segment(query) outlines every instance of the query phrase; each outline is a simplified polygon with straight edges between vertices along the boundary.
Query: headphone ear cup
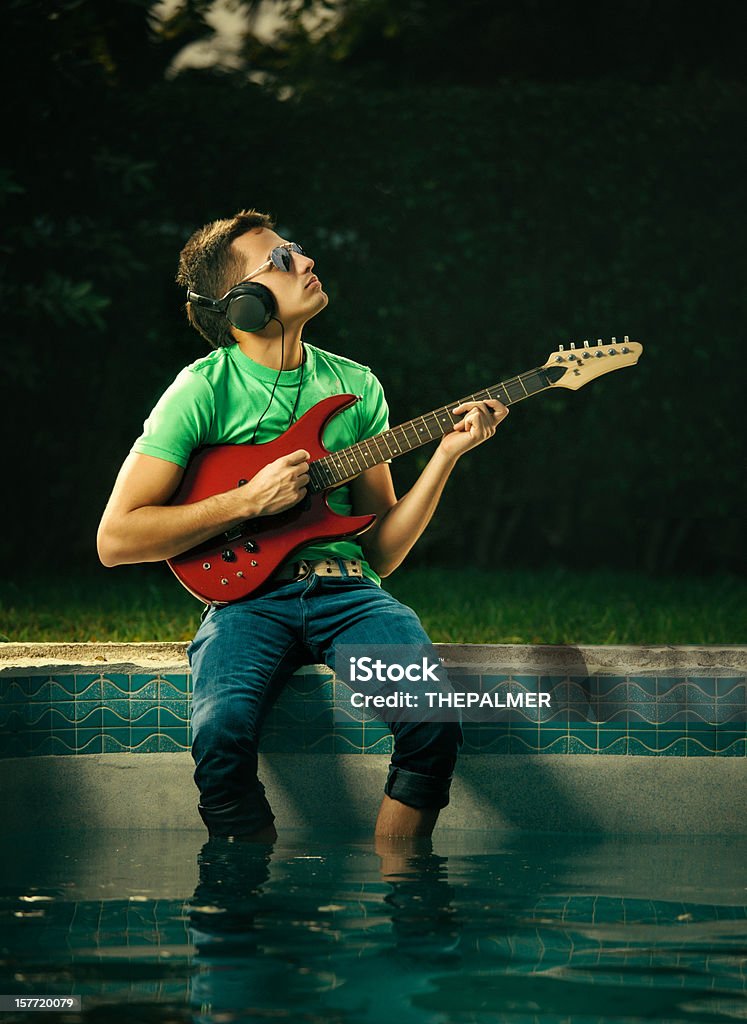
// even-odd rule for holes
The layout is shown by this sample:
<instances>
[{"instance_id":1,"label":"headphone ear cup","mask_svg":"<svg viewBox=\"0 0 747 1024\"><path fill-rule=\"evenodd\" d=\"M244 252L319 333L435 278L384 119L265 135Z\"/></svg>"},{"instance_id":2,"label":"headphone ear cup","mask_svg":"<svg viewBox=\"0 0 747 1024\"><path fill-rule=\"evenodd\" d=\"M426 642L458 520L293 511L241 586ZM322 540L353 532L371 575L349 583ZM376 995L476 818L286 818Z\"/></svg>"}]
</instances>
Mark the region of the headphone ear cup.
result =
<instances>
[{"instance_id":1,"label":"headphone ear cup","mask_svg":"<svg viewBox=\"0 0 747 1024\"><path fill-rule=\"evenodd\" d=\"M246 283L238 286L229 293L226 315L229 322L238 329L250 333L263 329L275 314L277 309L274 295L266 286L256 283Z\"/></svg>"}]
</instances>

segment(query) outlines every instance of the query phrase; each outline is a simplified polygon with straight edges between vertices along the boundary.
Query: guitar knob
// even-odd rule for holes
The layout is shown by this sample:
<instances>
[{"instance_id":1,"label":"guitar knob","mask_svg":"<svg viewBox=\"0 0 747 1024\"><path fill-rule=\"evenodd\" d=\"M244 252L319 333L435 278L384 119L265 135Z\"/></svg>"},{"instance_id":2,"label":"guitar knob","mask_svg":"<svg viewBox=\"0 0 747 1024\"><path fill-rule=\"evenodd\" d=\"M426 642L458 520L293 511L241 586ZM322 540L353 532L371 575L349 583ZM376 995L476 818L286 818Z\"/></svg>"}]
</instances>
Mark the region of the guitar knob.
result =
<instances>
[{"instance_id":1,"label":"guitar knob","mask_svg":"<svg viewBox=\"0 0 747 1024\"><path fill-rule=\"evenodd\" d=\"M231 562L236 561L237 557L235 553L232 549L227 549L222 552L222 557L223 561L227 562Z\"/></svg>"},{"instance_id":2,"label":"guitar knob","mask_svg":"<svg viewBox=\"0 0 747 1024\"><path fill-rule=\"evenodd\" d=\"M246 540L243 545L244 550L249 553L255 553L258 549L258 545L254 541L250 540Z\"/></svg>"}]
</instances>

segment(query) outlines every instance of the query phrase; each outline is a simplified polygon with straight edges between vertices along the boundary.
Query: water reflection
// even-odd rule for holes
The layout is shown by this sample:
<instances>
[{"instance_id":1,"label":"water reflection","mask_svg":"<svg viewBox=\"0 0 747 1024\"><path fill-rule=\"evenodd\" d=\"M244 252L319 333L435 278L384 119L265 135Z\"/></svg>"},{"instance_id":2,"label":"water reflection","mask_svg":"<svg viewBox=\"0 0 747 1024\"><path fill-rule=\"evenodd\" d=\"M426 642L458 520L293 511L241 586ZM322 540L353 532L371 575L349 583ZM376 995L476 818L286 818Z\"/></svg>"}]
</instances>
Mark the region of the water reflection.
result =
<instances>
[{"instance_id":1,"label":"water reflection","mask_svg":"<svg viewBox=\"0 0 747 1024\"><path fill-rule=\"evenodd\" d=\"M595 864L595 844L586 837L550 837L528 844L526 835L482 853L437 855L430 840L386 840L333 847L303 843L296 849L210 839L199 855L200 879L188 912L194 953L190 996L195 1020L201 1024L262 1019L418 1024L439 1024L443 1021L535 1022L574 1021L584 1005L584 1022L632 1022L644 1017L698 1023L732 1020L747 991L743 965L747 920L746 908L617 894L632 886L614 877L621 861L606 864L610 892L599 892L582 880L583 864Z\"/></svg>"},{"instance_id":2,"label":"water reflection","mask_svg":"<svg viewBox=\"0 0 747 1024\"><path fill-rule=\"evenodd\" d=\"M38 837L0 844L0 992L19 994L80 994L85 1013L66 1017L66 1024L105 1020L117 1024L171 1024L175 1022L290 1021L305 1024L497 1024L661 1020L691 1024L745 1020L747 985L747 840L736 837L602 837L541 834L436 834L434 841L372 840L370 836L285 834L272 847L209 840L193 833L125 833ZM12 1024L27 1016L2 1016Z\"/></svg>"},{"instance_id":3,"label":"water reflection","mask_svg":"<svg viewBox=\"0 0 747 1024\"><path fill-rule=\"evenodd\" d=\"M199 881L189 908L191 939L195 952L190 994L196 1022L255 1020L260 1016L297 1020L321 1005L344 1020L383 1020L390 1015L403 1022L423 1020L422 1012L409 1003L414 990L426 989L433 968L459 966L463 923L453 903L455 892L448 879L448 857L434 854L430 838L376 840L377 880L361 873L361 858L371 861L364 848L347 857L302 851L277 858L277 873L271 882L271 864L275 850L269 845L210 839L198 855Z\"/></svg>"}]
</instances>

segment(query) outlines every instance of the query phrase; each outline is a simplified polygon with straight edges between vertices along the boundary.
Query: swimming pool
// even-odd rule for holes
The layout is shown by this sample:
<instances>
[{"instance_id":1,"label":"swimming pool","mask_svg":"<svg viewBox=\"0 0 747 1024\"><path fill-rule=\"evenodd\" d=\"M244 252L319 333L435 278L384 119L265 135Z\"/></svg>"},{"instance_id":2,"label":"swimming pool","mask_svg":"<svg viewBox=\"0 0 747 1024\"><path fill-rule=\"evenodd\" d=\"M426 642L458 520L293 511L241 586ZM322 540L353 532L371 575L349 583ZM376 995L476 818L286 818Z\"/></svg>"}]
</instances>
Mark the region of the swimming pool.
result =
<instances>
[{"instance_id":1,"label":"swimming pool","mask_svg":"<svg viewBox=\"0 0 747 1024\"><path fill-rule=\"evenodd\" d=\"M428 1024L633 1021L728 1022L747 1017L747 836L596 836L539 832L436 831L432 841L376 843L370 835L325 831L284 830L274 847L206 840L198 831L63 830L5 836L0 855L0 993L81 996L82 1012L43 1014L47 1021L182 1022L276 1021ZM2 1014L5 1022L28 1020L27 1012Z\"/></svg>"}]
</instances>

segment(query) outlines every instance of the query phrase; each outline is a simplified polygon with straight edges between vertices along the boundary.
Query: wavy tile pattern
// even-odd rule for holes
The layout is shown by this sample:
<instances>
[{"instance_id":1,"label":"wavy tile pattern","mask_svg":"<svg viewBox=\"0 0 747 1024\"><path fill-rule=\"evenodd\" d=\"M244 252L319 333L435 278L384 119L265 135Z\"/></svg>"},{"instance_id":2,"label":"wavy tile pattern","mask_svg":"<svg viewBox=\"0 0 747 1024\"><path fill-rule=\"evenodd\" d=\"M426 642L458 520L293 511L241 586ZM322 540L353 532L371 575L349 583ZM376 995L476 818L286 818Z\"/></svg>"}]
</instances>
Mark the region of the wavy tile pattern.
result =
<instances>
[{"instance_id":1,"label":"wavy tile pattern","mask_svg":"<svg viewBox=\"0 0 747 1024\"><path fill-rule=\"evenodd\" d=\"M576 676L473 675L469 686L504 699L507 693L549 692L550 707L514 709L500 721L478 721L469 711L464 711L465 754L576 754L706 756L747 756L747 680L744 676L666 677L651 674ZM141 753L189 751L190 743L191 674L83 674L61 671L51 675L0 675L0 757L128 752ZM312 666L293 676L266 720L260 749L264 752L390 754L393 739L386 725L349 705L350 688L327 670Z\"/></svg>"}]
</instances>

